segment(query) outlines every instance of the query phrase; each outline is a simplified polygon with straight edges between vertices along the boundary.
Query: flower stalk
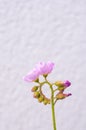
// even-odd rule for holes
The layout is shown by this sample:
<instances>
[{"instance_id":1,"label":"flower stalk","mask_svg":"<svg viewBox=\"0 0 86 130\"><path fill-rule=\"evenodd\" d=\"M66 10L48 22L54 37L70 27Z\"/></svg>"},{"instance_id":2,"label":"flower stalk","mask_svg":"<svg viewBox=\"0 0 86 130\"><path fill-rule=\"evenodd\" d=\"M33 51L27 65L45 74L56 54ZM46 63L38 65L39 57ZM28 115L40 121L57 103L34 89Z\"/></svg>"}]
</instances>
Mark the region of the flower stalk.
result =
<instances>
[{"instance_id":1,"label":"flower stalk","mask_svg":"<svg viewBox=\"0 0 86 130\"><path fill-rule=\"evenodd\" d=\"M55 64L51 62L43 63L45 62L41 62L39 63L38 63L34 69L27 74L24 78L25 81L29 82L33 82L37 83L37 86L34 86L32 89L34 99L35 98L39 101L37 102L43 103L45 105L49 105L49 104L51 105L52 117L53 130L57 130L56 125L55 109L55 105L58 100L61 100L69 96L71 96L71 93L66 94L65 95L64 90L67 88L72 84L67 80L63 82L61 81L57 81L54 83L49 82L47 79L48 75L52 72L54 65ZM43 85L44 87L46 83L49 87L51 91L51 95L50 98L46 97L47 96L43 93L42 89ZM40 78L39 80L40 75L43 76L44 79L43 82L40 82ZM56 86L56 88L55 90L53 86Z\"/></svg>"},{"instance_id":2,"label":"flower stalk","mask_svg":"<svg viewBox=\"0 0 86 130\"><path fill-rule=\"evenodd\" d=\"M54 97L54 92L52 88L52 85L51 88L51 103L52 115L53 128L53 130L56 130L56 121L55 114L55 110Z\"/></svg>"}]
</instances>

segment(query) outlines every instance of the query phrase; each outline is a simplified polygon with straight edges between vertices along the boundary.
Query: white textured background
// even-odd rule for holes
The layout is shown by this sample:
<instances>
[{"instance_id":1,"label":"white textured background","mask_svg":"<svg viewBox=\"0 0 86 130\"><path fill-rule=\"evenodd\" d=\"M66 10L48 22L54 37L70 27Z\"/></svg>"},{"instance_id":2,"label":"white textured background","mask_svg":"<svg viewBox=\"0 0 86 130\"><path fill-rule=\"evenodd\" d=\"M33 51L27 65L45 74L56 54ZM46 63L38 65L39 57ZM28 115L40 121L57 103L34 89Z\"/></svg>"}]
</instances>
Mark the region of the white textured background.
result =
<instances>
[{"instance_id":1,"label":"white textured background","mask_svg":"<svg viewBox=\"0 0 86 130\"><path fill-rule=\"evenodd\" d=\"M51 111L50 106L45 106L39 103L32 97L31 88L32 84L25 83L22 79L23 76L26 75L29 70L32 69L35 64L40 61L45 61L52 60L56 65L54 70L49 79L57 80L61 80L69 79L72 83L72 87L68 90L74 95L60 102L56 106L57 126L58 130L86 130L86 79L86 19L86 0L0 0L0 130L52 130Z\"/></svg>"}]
</instances>

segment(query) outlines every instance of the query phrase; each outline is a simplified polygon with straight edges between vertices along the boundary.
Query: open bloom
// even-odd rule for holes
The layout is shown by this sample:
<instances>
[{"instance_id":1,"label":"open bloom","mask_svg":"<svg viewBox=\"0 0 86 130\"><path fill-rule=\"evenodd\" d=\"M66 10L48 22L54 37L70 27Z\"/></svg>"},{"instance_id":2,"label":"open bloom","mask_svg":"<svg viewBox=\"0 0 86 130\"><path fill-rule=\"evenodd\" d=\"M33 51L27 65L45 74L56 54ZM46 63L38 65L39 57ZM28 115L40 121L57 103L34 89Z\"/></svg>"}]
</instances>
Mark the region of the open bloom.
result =
<instances>
[{"instance_id":1,"label":"open bloom","mask_svg":"<svg viewBox=\"0 0 86 130\"><path fill-rule=\"evenodd\" d=\"M49 61L49 62L46 63L42 62L41 62L36 65L36 69L39 71L40 75L46 75L52 72L54 65L54 63Z\"/></svg>"},{"instance_id":2,"label":"open bloom","mask_svg":"<svg viewBox=\"0 0 86 130\"><path fill-rule=\"evenodd\" d=\"M30 82L36 81L39 77L41 75L46 75L50 73L53 69L54 65L54 63L53 63L49 61L49 62L46 63L42 62L38 63L34 69L27 74L24 78L25 81Z\"/></svg>"},{"instance_id":3,"label":"open bloom","mask_svg":"<svg viewBox=\"0 0 86 130\"><path fill-rule=\"evenodd\" d=\"M35 69L34 69L28 73L24 78L25 81L30 82L36 81L39 77L39 72Z\"/></svg>"}]
</instances>

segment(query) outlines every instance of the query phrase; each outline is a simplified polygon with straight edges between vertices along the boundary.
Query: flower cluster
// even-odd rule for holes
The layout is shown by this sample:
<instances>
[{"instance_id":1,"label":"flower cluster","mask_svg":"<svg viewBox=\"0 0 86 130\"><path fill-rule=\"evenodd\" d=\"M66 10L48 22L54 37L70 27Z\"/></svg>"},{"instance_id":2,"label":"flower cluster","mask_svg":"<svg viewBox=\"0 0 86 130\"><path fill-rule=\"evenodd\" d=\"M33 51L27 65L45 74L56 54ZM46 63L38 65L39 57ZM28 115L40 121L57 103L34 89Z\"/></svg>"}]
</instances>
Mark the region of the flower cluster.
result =
<instances>
[{"instance_id":1,"label":"flower cluster","mask_svg":"<svg viewBox=\"0 0 86 130\"><path fill-rule=\"evenodd\" d=\"M28 73L24 78L25 81L30 82L37 82L38 84L38 85L33 87L32 90L34 98L38 99L39 102L43 102L46 106L46 104L50 104L51 102L51 98L47 98L43 93L42 91L42 87L46 84L48 84L54 96L53 99L54 97L54 103L56 103L58 99L59 100L63 99L69 96L71 96L71 93L66 94L65 95L64 90L70 86L72 84L67 80L63 82L61 81L57 81L54 83L50 83L47 79L48 73L49 75L52 71L54 67L54 63L49 61L49 62L46 63L42 62L38 63L33 70ZM44 81L42 82L39 81L39 77L40 75L44 77ZM58 88L54 89L54 87L55 86ZM55 94L56 92L56 96Z\"/></svg>"},{"instance_id":2,"label":"flower cluster","mask_svg":"<svg viewBox=\"0 0 86 130\"><path fill-rule=\"evenodd\" d=\"M37 101L41 103L42 103L43 101L44 105L50 104L50 99L49 99L42 93L41 86L34 86L32 89L33 94L34 92L33 97L39 100Z\"/></svg>"},{"instance_id":3,"label":"flower cluster","mask_svg":"<svg viewBox=\"0 0 86 130\"><path fill-rule=\"evenodd\" d=\"M58 87L57 90L59 91L56 96L56 100L64 99L65 98L72 95L71 93L66 94L65 95L64 90L72 84L67 80L63 82L61 81L54 82L56 83L54 84Z\"/></svg>"}]
</instances>

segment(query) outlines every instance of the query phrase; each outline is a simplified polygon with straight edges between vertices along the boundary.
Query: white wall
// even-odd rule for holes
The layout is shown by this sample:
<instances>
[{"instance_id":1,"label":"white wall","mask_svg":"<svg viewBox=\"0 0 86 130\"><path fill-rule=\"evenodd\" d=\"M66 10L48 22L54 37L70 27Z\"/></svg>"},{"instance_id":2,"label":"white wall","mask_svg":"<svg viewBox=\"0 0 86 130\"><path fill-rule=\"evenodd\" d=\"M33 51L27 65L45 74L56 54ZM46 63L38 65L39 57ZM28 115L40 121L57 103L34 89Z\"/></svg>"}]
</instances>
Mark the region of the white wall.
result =
<instances>
[{"instance_id":1,"label":"white wall","mask_svg":"<svg viewBox=\"0 0 86 130\"><path fill-rule=\"evenodd\" d=\"M72 82L72 86L69 90L73 95L69 98L68 98L63 101L59 101L56 106L57 130L86 130L86 100L85 102L86 96L86 81L85 83L86 75L86 0L0 0L0 130L52 130L51 113L50 106L45 106L37 102L32 96L31 89L34 84L25 83L22 79L23 76L26 75L29 70L33 68L34 65L40 61L45 61L52 60L56 65L52 74L51 75L50 79L55 80L61 80L68 79Z\"/></svg>"}]
</instances>

